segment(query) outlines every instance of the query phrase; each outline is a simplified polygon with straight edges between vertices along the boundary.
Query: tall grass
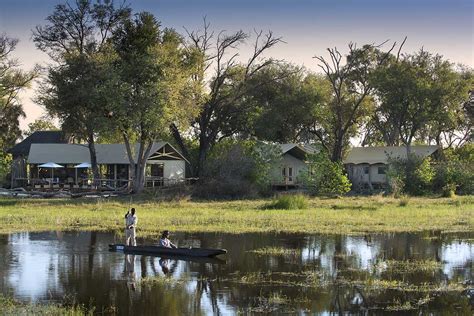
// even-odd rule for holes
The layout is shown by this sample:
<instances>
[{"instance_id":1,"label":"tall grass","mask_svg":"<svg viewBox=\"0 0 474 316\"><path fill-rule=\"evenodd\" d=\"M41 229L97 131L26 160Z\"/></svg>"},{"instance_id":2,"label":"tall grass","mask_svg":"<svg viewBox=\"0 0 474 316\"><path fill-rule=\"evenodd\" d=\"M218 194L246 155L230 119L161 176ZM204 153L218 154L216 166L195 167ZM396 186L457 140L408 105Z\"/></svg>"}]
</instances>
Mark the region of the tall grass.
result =
<instances>
[{"instance_id":1,"label":"tall grass","mask_svg":"<svg viewBox=\"0 0 474 316\"><path fill-rule=\"evenodd\" d=\"M135 200L131 205L137 209L138 223L138 237L158 237L162 230L189 232L217 232L226 233L271 232L342 234L362 234L368 232L408 232L427 231L454 232L470 232L474 230L474 196L459 196L454 199L442 198L425 198L411 197L409 204L404 207L399 207L399 198L378 197L347 197L338 199L306 198L307 209L262 209L275 201L267 199L230 201L200 201L158 202L151 200ZM50 199L0 199L0 233L7 233L23 231L82 230L108 231L123 234L124 221L123 217L129 205L129 199L108 199L100 201L83 199L72 200Z\"/></svg>"},{"instance_id":2,"label":"tall grass","mask_svg":"<svg viewBox=\"0 0 474 316\"><path fill-rule=\"evenodd\" d=\"M279 196L276 200L272 201L273 202L269 204L264 208L271 209L291 210L296 209L307 209L308 205L307 199L304 195L300 194L295 194L297 195L283 195Z\"/></svg>"}]
</instances>

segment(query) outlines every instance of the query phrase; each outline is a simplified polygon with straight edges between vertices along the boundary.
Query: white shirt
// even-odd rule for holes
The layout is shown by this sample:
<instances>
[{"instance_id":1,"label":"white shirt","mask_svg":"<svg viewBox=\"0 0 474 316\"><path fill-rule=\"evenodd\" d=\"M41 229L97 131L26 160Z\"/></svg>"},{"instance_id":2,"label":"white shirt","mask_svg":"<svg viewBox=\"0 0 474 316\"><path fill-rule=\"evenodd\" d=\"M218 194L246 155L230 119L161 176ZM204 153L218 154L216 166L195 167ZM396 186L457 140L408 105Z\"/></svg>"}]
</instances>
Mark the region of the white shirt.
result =
<instances>
[{"instance_id":1,"label":"white shirt","mask_svg":"<svg viewBox=\"0 0 474 316\"><path fill-rule=\"evenodd\" d=\"M169 239L165 238L161 238L159 242L159 245L162 247L171 248L171 243Z\"/></svg>"},{"instance_id":2,"label":"white shirt","mask_svg":"<svg viewBox=\"0 0 474 316\"><path fill-rule=\"evenodd\" d=\"M128 229L129 226L133 225L132 229L135 229L135 227L137 223L137 216L130 213L126 217L126 228Z\"/></svg>"}]
</instances>

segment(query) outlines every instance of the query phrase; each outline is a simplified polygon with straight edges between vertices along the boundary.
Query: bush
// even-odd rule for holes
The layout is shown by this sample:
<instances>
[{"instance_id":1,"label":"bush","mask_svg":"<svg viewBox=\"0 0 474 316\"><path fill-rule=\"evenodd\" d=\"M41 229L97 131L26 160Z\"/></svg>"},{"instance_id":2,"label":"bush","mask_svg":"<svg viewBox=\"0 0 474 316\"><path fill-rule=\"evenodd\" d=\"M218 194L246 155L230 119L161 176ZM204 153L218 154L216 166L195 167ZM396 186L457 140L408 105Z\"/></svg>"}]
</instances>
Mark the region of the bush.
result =
<instances>
[{"instance_id":1,"label":"bush","mask_svg":"<svg viewBox=\"0 0 474 316\"><path fill-rule=\"evenodd\" d=\"M443 151L443 158L436 166L436 175L434 181L434 191L443 193L443 196L452 194L448 191L453 191L453 193L462 194L474 194L474 144L468 144L458 149L450 149Z\"/></svg>"},{"instance_id":2,"label":"bush","mask_svg":"<svg viewBox=\"0 0 474 316\"><path fill-rule=\"evenodd\" d=\"M410 155L408 159L402 159L398 158L389 160L389 166L387 174L389 181L390 190L395 196L399 196L402 192L411 195L423 195L432 192L432 185L435 174L435 171L431 163L431 157L421 158L415 155Z\"/></svg>"},{"instance_id":3,"label":"bush","mask_svg":"<svg viewBox=\"0 0 474 316\"><path fill-rule=\"evenodd\" d=\"M281 157L281 152L276 151L275 146L253 142L236 142L228 141L216 145L206 162L200 181L195 190L194 195L199 197L208 198L229 198L252 197L262 193L266 193L270 191L271 170Z\"/></svg>"},{"instance_id":4,"label":"bush","mask_svg":"<svg viewBox=\"0 0 474 316\"><path fill-rule=\"evenodd\" d=\"M341 195L350 191L351 183L345 174L342 163L332 162L326 152L321 151L321 152L309 156L308 159L309 168L310 172L306 175L302 175L302 180L309 192L318 195Z\"/></svg>"},{"instance_id":5,"label":"bush","mask_svg":"<svg viewBox=\"0 0 474 316\"><path fill-rule=\"evenodd\" d=\"M409 199L406 197L404 197L400 199L399 204L400 207L406 207L409 203Z\"/></svg>"},{"instance_id":6,"label":"bush","mask_svg":"<svg viewBox=\"0 0 474 316\"><path fill-rule=\"evenodd\" d=\"M2 187L6 185L8 185L7 176L9 175L11 168L12 161L12 157L11 154L1 153L0 151L0 187Z\"/></svg>"},{"instance_id":7,"label":"bush","mask_svg":"<svg viewBox=\"0 0 474 316\"><path fill-rule=\"evenodd\" d=\"M280 196L275 200L271 203L265 206L266 209L284 209L288 210L297 209L306 209L308 205L307 204L307 199L304 195L300 194L296 194L298 195L282 195Z\"/></svg>"},{"instance_id":8,"label":"bush","mask_svg":"<svg viewBox=\"0 0 474 316\"><path fill-rule=\"evenodd\" d=\"M456 185L452 183L450 184L446 184L442 189L442 195L443 197L447 197L451 198L455 196L456 189Z\"/></svg>"}]
</instances>

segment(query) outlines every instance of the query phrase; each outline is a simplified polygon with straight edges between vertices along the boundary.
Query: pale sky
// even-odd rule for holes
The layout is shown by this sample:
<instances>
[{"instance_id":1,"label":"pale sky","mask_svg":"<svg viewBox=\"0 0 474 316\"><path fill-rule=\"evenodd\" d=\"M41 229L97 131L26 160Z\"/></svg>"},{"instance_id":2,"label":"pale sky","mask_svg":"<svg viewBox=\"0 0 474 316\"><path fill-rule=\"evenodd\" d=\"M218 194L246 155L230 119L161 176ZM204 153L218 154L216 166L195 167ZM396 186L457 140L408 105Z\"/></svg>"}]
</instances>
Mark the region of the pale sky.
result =
<instances>
[{"instance_id":1,"label":"pale sky","mask_svg":"<svg viewBox=\"0 0 474 316\"><path fill-rule=\"evenodd\" d=\"M327 47L345 48L350 41L360 44L378 43L388 40L400 42L408 36L403 52L412 52L422 47L431 52L440 54L451 61L474 67L474 2L470 0L290 0L154 0L133 0L128 2L135 12L146 11L152 12L163 25L184 33L184 27L190 30L200 29L205 15L213 28L219 30L236 31L240 29L250 33L253 29L271 30L286 42L272 49L267 55L279 59L302 65L311 70L317 70L317 64L313 56L324 55ZM5 33L20 40L14 55L21 61L23 69L31 69L35 63L43 64L49 61L47 56L36 49L31 39L32 29L37 25L44 25L46 16L51 13L59 0L0 0L0 33ZM27 118L21 122L22 128L43 114L43 110L31 100L35 92L30 90L22 95L22 99ZM242 53L242 58L246 58L246 49Z\"/></svg>"}]
</instances>

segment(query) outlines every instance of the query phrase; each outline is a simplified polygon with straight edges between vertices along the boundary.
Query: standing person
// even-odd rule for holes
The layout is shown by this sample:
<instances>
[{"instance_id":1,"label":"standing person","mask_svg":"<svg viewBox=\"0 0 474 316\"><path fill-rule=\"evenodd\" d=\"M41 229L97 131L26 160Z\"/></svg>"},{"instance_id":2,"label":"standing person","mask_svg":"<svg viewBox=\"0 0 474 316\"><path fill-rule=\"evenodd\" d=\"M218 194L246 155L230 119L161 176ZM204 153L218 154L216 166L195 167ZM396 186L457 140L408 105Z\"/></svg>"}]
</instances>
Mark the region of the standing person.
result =
<instances>
[{"instance_id":1,"label":"standing person","mask_svg":"<svg viewBox=\"0 0 474 316\"><path fill-rule=\"evenodd\" d=\"M131 208L131 212L127 212L125 215L125 221L126 227L125 232L126 240L125 245L128 246L136 246L136 233L137 217L135 214L135 208Z\"/></svg>"}]
</instances>

